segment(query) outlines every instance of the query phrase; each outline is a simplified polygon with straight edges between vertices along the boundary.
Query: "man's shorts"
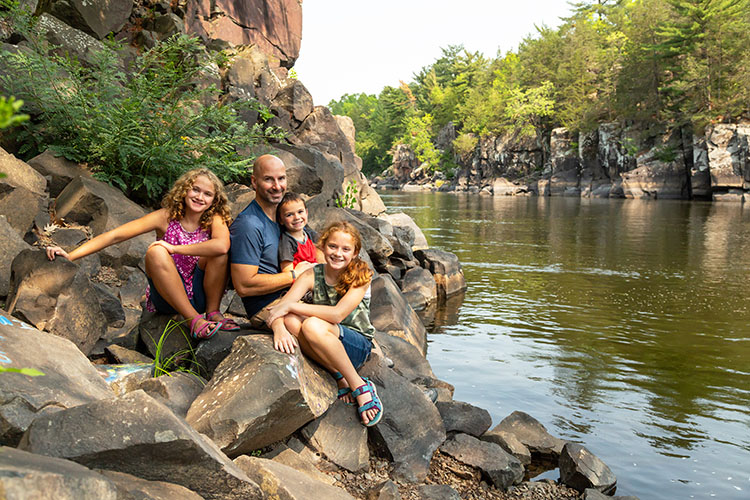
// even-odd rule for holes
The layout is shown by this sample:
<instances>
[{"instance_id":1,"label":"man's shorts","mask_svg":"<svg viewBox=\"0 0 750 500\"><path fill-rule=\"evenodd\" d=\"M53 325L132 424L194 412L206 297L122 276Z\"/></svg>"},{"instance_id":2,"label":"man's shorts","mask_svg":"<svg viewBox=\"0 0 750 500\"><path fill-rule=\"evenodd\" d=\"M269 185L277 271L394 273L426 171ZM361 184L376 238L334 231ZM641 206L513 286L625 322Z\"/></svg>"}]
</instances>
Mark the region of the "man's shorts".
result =
<instances>
[{"instance_id":1,"label":"man's shorts","mask_svg":"<svg viewBox=\"0 0 750 500\"><path fill-rule=\"evenodd\" d=\"M206 299L203 284L204 276L205 272L196 265L193 275L192 283L193 287L193 296L190 302L197 312L202 313L206 312ZM150 289L150 298L157 312L164 314L176 314L177 312L158 292L150 276L148 282Z\"/></svg>"},{"instance_id":2,"label":"man's shorts","mask_svg":"<svg viewBox=\"0 0 750 500\"><path fill-rule=\"evenodd\" d=\"M339 323L339 338L344 346L346 352L355 369L359 369L368 359L372 349L372 342L360 333Z\"/></svg>"}]
</instances>

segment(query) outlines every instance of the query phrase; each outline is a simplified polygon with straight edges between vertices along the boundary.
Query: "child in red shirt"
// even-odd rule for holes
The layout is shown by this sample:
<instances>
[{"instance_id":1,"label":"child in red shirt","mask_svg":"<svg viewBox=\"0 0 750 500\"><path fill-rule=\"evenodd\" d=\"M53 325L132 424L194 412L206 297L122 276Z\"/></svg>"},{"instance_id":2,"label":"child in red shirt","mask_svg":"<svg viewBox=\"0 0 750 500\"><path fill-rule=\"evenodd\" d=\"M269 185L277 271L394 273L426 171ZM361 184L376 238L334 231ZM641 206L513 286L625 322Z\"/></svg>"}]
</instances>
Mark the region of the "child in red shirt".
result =
<instances>
[{"instance_id":1,"label":"child in red shirt","mask_svg":"<svg viewBox=\"0 0 750 500\"><path fill-rule=\"evenodd\" d=\"M299 262L305 261L315 264L324 261L322 253L316 246L318 234L307 226L308 214L306 206L300 195L292 192L287 192L282 199L277 208L277 222L284 228L279 243L279 259L280 273L293 271Z\"/></svg>"}]
</instances>

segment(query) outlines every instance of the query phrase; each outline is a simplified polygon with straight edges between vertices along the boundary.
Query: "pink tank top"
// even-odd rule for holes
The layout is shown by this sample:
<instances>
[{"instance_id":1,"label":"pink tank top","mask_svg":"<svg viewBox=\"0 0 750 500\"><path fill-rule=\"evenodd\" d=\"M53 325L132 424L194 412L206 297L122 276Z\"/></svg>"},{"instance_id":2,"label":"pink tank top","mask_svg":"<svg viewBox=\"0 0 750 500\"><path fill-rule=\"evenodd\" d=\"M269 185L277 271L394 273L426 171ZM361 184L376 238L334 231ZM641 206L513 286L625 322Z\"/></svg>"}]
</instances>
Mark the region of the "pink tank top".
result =
<instances>
[{"instance_id":1,"label":"pink tank top","mask_svg":"<svg viewBox=\"0 0 750 500\"><path fill-rule=\"evenodd\" d=\"M196 231L188 232L184 229L178 220L171 220L163 237L162 240L173 245L185 245L199 243L210 239L210 232L199 227ZM175 254L171 254L178 272L183 280L188 299L192 299L194 294L192 280L195 268L199 260L198 256ZM150 287L147 286L146 295L146 309L150 312L156 312L150 296Z\"/></svg>"}]
</instances>

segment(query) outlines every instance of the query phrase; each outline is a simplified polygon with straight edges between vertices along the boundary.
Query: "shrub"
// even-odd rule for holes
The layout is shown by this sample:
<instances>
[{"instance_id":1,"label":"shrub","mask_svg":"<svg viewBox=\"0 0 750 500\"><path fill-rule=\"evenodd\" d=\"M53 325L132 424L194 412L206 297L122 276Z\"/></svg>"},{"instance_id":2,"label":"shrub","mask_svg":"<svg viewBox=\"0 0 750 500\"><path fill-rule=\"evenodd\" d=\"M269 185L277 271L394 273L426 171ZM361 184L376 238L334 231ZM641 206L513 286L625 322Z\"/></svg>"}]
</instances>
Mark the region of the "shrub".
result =
<instances>
[{"instance_id":1,"label":"shrub","mask_svg":"<svg viewBox=\"0 0 750 500\"><path fill-rule=\"evenodd\" d=\"M264 131L259 124L250 126L240 118L238 112L250 108L260 108L256 100L243 100L223 105L216 98L219 91L216 87L201 84L206 65L211 59L197 39L182 35L175 35L142 54L127 68L118 56L119 44L109 40L105 49L95 54L90 65L83 65L77 59L54 54L55 48L44 41L32 23L19 22L21 14L11 12L18 30L22 29L31 49L0 54L10 71L0 77L3 86L38 110L40 114L20 128L21 154L36 154L48 148L72 161L87 163L97 178L115 185L137 201L154 204L182 173L198 166L210 168L224 181L230 181L245 173L254 158L238 155L237 150L247 150L269 137L281 138L281 133L275 130ZM261 118L270 115L261 111Z\"/></svg>"}]
</instances>

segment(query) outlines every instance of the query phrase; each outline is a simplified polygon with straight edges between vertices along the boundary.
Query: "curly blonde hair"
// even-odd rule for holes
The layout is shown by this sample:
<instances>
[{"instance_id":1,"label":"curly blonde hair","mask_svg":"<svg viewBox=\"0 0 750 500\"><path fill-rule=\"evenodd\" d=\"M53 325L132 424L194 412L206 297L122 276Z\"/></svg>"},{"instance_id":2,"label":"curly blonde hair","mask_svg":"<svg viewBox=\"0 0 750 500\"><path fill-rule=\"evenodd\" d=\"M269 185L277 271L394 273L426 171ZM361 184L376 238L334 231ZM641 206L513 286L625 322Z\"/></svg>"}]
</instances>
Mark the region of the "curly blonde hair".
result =
<instances>
[{"instance_id":1,"label":"curly blonde hair","mask_svg":"<svg viewBox=\"0 0 750 500\"><path fill-rule=\"evenodd\" d=\"M197 168L189 171L180 176L169 191L162 200L161 206L168 211L168 216L170 220L181 220L185 214L185 204L184 199L190 189L192 188L196 178L200 176L205 176L213 185L215 193L213 201L207 210L204 211L199 222L202 229L207 230L211 225L214 215L219 214L228 226L231 222L231 215L228 204L228 200L224 188L223 182L212 172L205 168Z\"/></svg>"},{"instance_id":2,"label":"curly blonde hair","mask_svg":"<svg viewBox=\"0 0 750 500\"><path fill-rule=\"evenodd\" d=\"M341 274L334 288L341 298L342 298L351 287L355 288L363 286L371 281L373 274L366 262L359 258L359 254L362 247L362 243L360 234L356 227L347 221L332 222L324 231L319 240L318 247L323 250L329 239L335 232L343 232L351 236L354 244L354 257L346 268Z\"/></svg>"}]
</instances>

